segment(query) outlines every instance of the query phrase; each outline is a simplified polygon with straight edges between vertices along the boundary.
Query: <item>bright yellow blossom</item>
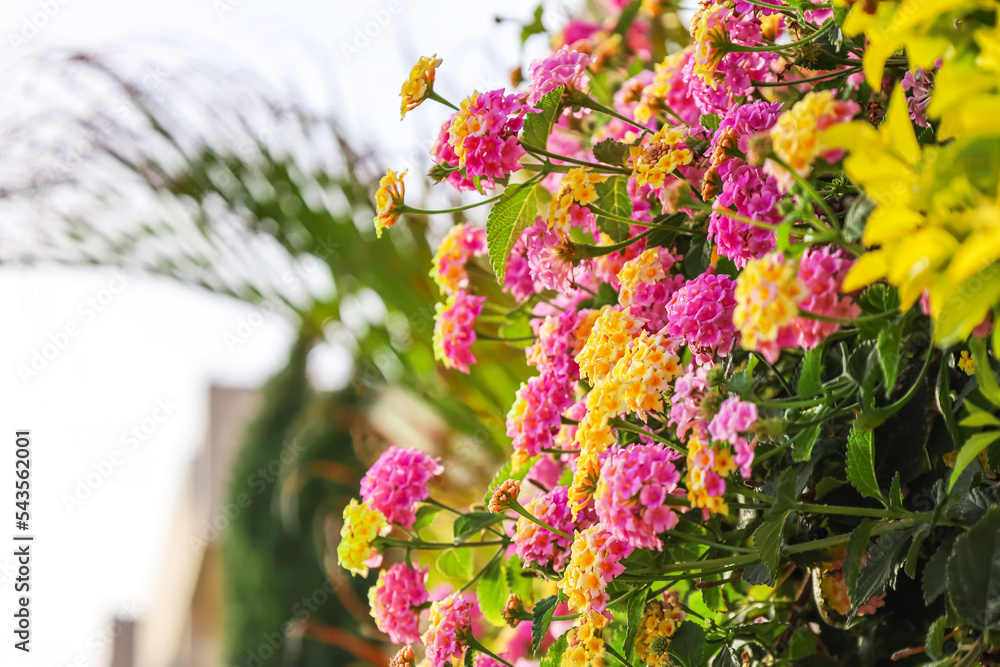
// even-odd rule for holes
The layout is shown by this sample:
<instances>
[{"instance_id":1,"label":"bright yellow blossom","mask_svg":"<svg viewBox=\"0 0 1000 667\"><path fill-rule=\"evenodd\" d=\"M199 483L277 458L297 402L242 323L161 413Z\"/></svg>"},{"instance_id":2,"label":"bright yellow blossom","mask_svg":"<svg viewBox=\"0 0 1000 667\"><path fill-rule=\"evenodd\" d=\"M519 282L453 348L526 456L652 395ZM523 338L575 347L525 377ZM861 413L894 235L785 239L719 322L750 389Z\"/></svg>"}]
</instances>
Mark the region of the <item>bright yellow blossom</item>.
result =
<instances>
[{"instance_id":1,"label":"bright yellow blossom","mask_svg":"<svg viewBox=\"0 0 1000 667\"><path fill-rule=\"evenodd\" d=\"M798 303L805 292L796 275L796 271L792 263L786 262L778 253L771 253L760 259L750 260L737 278L735 296L737 304L733 314L733 321L741 333L743 348L750 350L760 349L763 344L775 341L781 328L791 323L798 313Z\"/></svg>"},{"instance_id":2,"label":"bright yellow blossom","mask_svg":"<svg viewBox=\"0 0 1000 667\"><path fill-rule=\"evenodd\" d=\"M382 513L365 503L359 503L356 499L352 499L344 511L343 518L344 522L341 531L341 541L337 549L338 563L354 575L368 576L369 567L377 567L381 562L381 556L372 545L377 537L386 535L391 531L391 527Z\"/></svg>"},{"instance_id":3,"label":"bright yellow blossom","mask_svg":"<svg viewBox=\"0 0 1000 667\"><path fill-rule=\"evenodd\" d=\"M376 194L376 215L374 220L377 236L381 237L384 230L390 227L396 222L401 212L400 208L404 201L405 187L402 178L406 175L407 171L398 174L391 169L387 169L386 175L381 178Z\"/></svg>"},{"instance_id":4,"label":"bright yellow blossom","mask_svg":"<svg viewBox=\"0 0 1000 667\"><path fill-rule=\"evenodd\" d=\"M408 78L403 84L400 94L401 100L401 119L405 118L405 114L420 105L432 92L437 67L441 65L443 61L435 55L431 57L421 57L412 69Z\"/></svg>"}]
</instances>

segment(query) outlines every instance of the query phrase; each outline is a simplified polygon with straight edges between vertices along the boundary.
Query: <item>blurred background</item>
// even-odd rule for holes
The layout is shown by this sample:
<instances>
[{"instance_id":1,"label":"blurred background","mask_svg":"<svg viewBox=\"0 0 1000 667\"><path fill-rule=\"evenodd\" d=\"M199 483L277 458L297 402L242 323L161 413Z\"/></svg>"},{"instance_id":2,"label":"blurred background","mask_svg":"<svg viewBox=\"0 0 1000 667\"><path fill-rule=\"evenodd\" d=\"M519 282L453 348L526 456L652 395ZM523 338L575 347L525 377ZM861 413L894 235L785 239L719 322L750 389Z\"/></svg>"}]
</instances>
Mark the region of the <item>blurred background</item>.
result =
<instances>
[{"instance_id":1,"label":"blurred background","mask_svg":"<svg viewBox=\"0 0 1000 667\"><path fill-rule=\"evenodd\" d=\"M448 110L428 103L399 121L398 89L418 56L436 53L445 60L435 89L449 99L510 84L511 68L546 53L551 36L538 31L557 28L584 4L528 0L476 4L461 0L172 0L0 0L0 309L4 319L0 361L0 438L28 428L32 433L32 652L27 656L2 642L0 665L162 667L385 664L394 650L368 617L365 580L346 578L336 564L340 514L369 464L390 444L419 448L447 458L442 499L467 506L504 459L504 416L525 373L520 350L478 345L482 362L470 376L436 369L430 344L437 290L428 276L432 251L453 219L412 218L375 244L371 198L384 168L409 169L407 201L448 206L451 194L424 189L429 149ZM1 547L0 614L13 609L14 549Z\"/></svg>"}]
</instances>

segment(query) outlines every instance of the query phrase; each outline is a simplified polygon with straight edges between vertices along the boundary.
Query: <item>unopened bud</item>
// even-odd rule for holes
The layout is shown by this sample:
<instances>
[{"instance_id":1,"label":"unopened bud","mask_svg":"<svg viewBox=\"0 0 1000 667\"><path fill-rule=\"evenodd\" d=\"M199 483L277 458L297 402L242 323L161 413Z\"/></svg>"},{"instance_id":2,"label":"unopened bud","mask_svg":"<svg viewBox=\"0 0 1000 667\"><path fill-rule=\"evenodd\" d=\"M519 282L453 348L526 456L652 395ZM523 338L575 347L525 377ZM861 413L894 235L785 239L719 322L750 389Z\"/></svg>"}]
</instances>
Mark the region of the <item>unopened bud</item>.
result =
<instances>
[{"instance_id":1,"label":"unopened bud","mask_svg":"<svg viewBox=\"0 0 1000 667\"><path fill-rule=\"evenodd\" d=\"M403 646L393 657L389 662L388 667L414 667L415 659L413 650L411 646Z\"/></svg>"},{"instance_id":2,"label":"unopened bud","mask_svg":"<svg viewBox=\"0 0 1000 667\"><path fill-rule=\"evenodd\" d=\"M488 508L491 513L496 513L504 511L508 509L512 506L520 492L520 481L512 479L508 479L498 486L494 492L488 505Z\"/></svg>"},{"instance_id":3,"label":"unopened bud","mask_svg":"<svg viewBox=\"0 0 1000 667\"><path fill-rule=\"evenodd\" d=\"M515 628L520 623L525 612L523 601L516 594L511 594L507 600L502 611L502 615L505 621L510 627Z\"/></svg>"}]
</instances>

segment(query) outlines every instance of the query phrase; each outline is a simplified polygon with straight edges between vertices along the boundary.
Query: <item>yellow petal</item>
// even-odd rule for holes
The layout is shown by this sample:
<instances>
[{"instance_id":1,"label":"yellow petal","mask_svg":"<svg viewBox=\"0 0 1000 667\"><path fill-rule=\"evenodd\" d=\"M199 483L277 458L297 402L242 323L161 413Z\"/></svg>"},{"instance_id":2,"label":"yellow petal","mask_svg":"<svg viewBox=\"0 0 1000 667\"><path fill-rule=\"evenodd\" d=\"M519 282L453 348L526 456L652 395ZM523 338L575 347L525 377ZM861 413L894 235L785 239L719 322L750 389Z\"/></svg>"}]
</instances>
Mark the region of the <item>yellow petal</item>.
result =
<instances>
[{"instance_id":1,"label":"yellow petal","mask_svg":"<svg viewBox=\"0 0 1000 667\"><path fill-rule=\"evenodd\" d=\"M886 116L880 130L884 137L888 146L896 152L898 156L911 165L915 165L918 161L920 156L920 149L909 114L908 108L902 86L898 84L893 91Z\"/></svg>"},{"instance_id":2,"label":"yellow petal","mask_svg":"<svg viewBox=\"0 0 1000 667\"><path fill-rule=\"evenodd\" d=\"M978 231L969 236L955 252L945 274L952 284L957 284L966 280L1000 258L1000 227L992 229Z\"/></svg>"},{"instance_id":3,"label":"yellow petal","mask_svg":"<svg viewBox=\"0 0 1000 667\"><path fill-rule=\"evenodd\" d=\"M888 266L884 253L880 250L875 250L862 255L850 270L845 278L842 288L844 292L852 292L885 277L888 271Z\"/></svg>"},{"instance_id":4,"label":"yellow petal","mask_svg":"<svg viewBox=\"0 0 1000 667\"><path fill-rule=\"evenodd\" d=\"M895 205L877 207L871 214L866 223L863 239L865 244L871 246L880 245L905 235L922 226L926 221L924 217L917 212L905 206Z\"/></svg>"},{"instance_id":5,"label":"yellow petal","mask_svg":"<svg viewBox=\"0 0 1000 667\"><path fill-rule=\"evenodd\" d=\"M823 150L838 149L845 149L854 153L868 150L880 145L881 141L877 130L869 123L865 121L852 121L847 123L836 124L819 133L818 138L819 147Z\"/></svg>"}]
</instances>

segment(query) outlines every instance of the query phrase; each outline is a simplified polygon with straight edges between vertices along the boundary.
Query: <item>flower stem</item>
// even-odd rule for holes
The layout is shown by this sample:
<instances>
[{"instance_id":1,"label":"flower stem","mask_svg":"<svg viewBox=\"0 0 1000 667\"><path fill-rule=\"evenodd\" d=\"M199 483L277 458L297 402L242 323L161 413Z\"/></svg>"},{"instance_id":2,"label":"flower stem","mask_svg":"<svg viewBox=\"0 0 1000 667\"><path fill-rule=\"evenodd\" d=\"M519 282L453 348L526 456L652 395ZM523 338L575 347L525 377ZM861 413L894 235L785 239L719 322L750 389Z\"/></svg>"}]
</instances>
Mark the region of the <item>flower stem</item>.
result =
<instances>
[{"instance_id":1,"label":"flower stem","mask_svg":"<svg viewBox=\"0 0 1000 667\"><path fill-rule=\"evenodd\" d=\"M575 537L550 525L534 516L516 500L513 500L510 505L510 509L532 522L566 539L573 541Z\"/></svg>"},{"instance_id":2,"label":"flower stem","mask_svg":"<svg viewBox=\"0 0 1000 667\"><path fill-rule=\"evenodd\" d=\"M526 151L533 154L559 160L568 163L591 168L596 171L602 172L626 174L631 174L631 171L610 165L585 161L554 153L526 144L522 144Z\"/></svg>"},{"instance_id":3,"label":"flower stem","mask_svg":"<svg viewBox=\"0 0 1000 667\"><path fill-rule=\"evenodd\" d=\"M438 102L456 111L460 110L459 107L449 101L441 96L432 90L428 94L428 98Z\"/></svg>"},{"instance_id":4,"label":"flower stem","mask_svg":"<svg viewBox=\"0 0 1000 667\"><path fill-rule=\"evenodd\" d=\"M797 41L784 44L776 44L760 46L744 46L731 43L727 43L722 47L724 51L728 53L737 52L776 52L789 50L816 40L821 36L836 23L830 18L824 25L815 32L804 38Z\"/></svg>"},{"instance_id":5,"label":"flower stem","mask_svg":"<svg viewBox=\"0 0 1000 667\"><path fill-rule=\"evenodd\" d=\"M661 444L663 444L676 451L685 455L688 453L686 449L652 432L632 424L620 418L612 418L608 420L609 425L622 430L646 436Z\"/></svg>"},{"instance_id":6,"label":"flower stem","mask_svg":"<svg viewBox=\"0 0 1000 667\"><path fill-rule=\"evenodd\" d=\"M615 650L610 643L605 643L605 650L613 656L626 667L633 667L633 665Z\"/></svg>"},{"instance_id":7,"label":"flower stem","mask_svg":"<svg viewBox=\"0 0 1000 667\"><path fill-rule=\"evenodd\" d=\"M514 666L488 649L475 639L471 634L466 639L469 648L485 654L497 661L508 667L512 667Z\"/></svg>"},{"instance_id":8,"label":"flower stem","mask_svg":"<svg viewBox=\"0 0 1000 667\"><path fill-rule=\"evenodd\" d=\"M825 80L835 78L852 74L861 70L861 67L850 67L846 69L811 77L792 80L769 82L759 81L751 79L750 82L754 87L778 87L791 86Z\"/></svg>"}]
</instances>

